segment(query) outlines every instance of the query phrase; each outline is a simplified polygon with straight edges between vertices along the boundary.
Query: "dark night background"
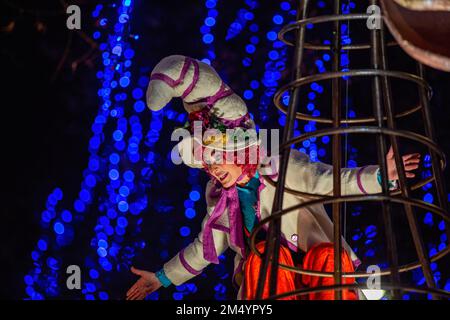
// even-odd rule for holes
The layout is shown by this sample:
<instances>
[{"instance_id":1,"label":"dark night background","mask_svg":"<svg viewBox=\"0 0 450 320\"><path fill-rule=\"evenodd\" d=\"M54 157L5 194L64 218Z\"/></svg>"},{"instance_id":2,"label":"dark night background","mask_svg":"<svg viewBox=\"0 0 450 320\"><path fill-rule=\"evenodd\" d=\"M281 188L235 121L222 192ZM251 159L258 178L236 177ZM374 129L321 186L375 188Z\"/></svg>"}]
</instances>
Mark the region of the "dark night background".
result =
<instances>
[{"instance_id":1,"label":"dark night background","mask_svg":"<svg viewBox=\"0 0 450 320\"><path fill-rule=\"evenodd\" d=\"M41 229L39 221L47 197L54 188L59 187L64 191L64 203L69 206L78 193L83 171L87 164L91 125L99 107L97 92L100 83L96 76L101 61L96 42L91 38L94 20L89 14L99 1L76 1L82 9L82 30L78 32L65 29L66 16L59 1L0 1L0 40L2 158L1 218L0 223L1 299L21 299L25 297L24 277L33 265L30 254L39 238ZM141 35L139 40L131 43L136 54L133 60L133 75L148 75L159 60L168 55L181 54L197 58L205 56L205 48L199 30L206 15L204 3L200 1L140 1L135 2L130 33ZM177 229L185 222L182 203L190 189L186 180L188 169L180 166L174 167L161 165L152 183L150 202L162 199L169 201L173 207L167 214L157 215L151 204L143 213L144 221L141 238L147 242L147 247L135 256L133 263L138 267L156 271L165 260L160 258L158 248L164 231L170 257L190 241L199 230L202 214L203 196L197 209L198 217L188 222L193 231L187 239L182 239ZM254 64L248 69L241 64L249 36L244 32L225 42L228 27L236 17L236 12L244 6L242 0L219 1L217 8L220 14L215 27L215 49L217 56L213 65L233 90L242 95L250 80L261 78L268 49L263 44L253 56ZM446 154L450 154L450 74L427 68L427 78L434 92L431 105L438 142ZM95 210L91 210L85 226L79 229L76 242L65 252L65 264L82 263L95 217ZM351 81L350 97L357 115L371 114L371 82L359 80ZM197 285L199 291L185 298L196 299L213 297L217 274L227 274L213 265L202 275L191 281ZM259 25L261 42L266 42L265 33L271 28L274 11L279 10L279 1L262 1L254 12ZM349 141L358 151L358 164L373 163L375 158L375 139L357 135ZM392 81L394 100L400 110L417 102L416 86ZM123 270L113 275L108 287L111 298L120 299L136 278ZM415 72L413 61L398 48L390 49L390 68ZM400 215L395 217L397 231L401 241L401 257L408 261L413 259L406 226ZM399 127L421 132L422 124L420 114L400 120ZM349 219L349 229L366 226L377 221L376 215L365 215ZM351 67L367 66L370 62L367 53L359 52L350 55ZM271 104L267 120L259 125L268 128L279 127L277 110ZM355 24L349 35L356 41L368 41L367 30ZM329 113L329 94L324 94L317 103L323 117ZM448 259L439 264L442 288L449 277ZM176 124L164 119L162 140L167 137ZM304 73L314 73L313 55L307 54ZM229 275L223 278L227 298L234 298ZM420 147L405 142L402 146L403 152L426 151ZM258 100L247 101L250 110L258 120ZM429 241L437 237L434 228L424 226L424 233ZM160 291L160 299L171 299L174 288ZM164 155L172 146L162 142L157 146ZM286 69L282 74L281 85L290 79ZM181 111L181 104L178 100L172 103L174 109ZM147 121L152 116L147 109L142 115ZM203 172L200 176L201 186L208 180ZM226 270L230 273L231 259L227 259ZM292 57L292 50L288 49L288 67ZM71 298L73 293L64 293L60 297ZM383 241L381 228L376 241ZM450 174L446 169L446 181L449 186ZM312 15L325 12L314 8ZM423 222L423 213L419 213L419 220ZM330 162L327 156L319 160ZM350 242L357 247L362 243ZM325 92L330 85L324 84ZM255 95L262 94L261 88ZM331 152L329 144L326 152Z\"/></svg>"}]
</instances>

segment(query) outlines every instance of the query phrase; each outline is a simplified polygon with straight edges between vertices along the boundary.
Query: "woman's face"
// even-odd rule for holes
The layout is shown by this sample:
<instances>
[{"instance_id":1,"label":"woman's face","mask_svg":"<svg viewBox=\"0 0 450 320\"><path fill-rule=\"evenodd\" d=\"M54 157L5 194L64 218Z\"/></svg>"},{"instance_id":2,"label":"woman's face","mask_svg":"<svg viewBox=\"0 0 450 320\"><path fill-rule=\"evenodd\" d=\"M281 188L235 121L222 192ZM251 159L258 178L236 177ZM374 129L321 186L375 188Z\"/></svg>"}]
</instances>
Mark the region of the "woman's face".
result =
<instances>
[{"instance_id":1,"label":"woman's face","mask_svg":"<svg viewBox=\"0 0 450 320\"><path fill-rule=\"evenodd\" d=\"M208 171L221 183L224 188L228 188L234 185L242 173L242 169L238 165L229 163L217 164L214 163L208 166Z\"/></svg>"}]
</instances>

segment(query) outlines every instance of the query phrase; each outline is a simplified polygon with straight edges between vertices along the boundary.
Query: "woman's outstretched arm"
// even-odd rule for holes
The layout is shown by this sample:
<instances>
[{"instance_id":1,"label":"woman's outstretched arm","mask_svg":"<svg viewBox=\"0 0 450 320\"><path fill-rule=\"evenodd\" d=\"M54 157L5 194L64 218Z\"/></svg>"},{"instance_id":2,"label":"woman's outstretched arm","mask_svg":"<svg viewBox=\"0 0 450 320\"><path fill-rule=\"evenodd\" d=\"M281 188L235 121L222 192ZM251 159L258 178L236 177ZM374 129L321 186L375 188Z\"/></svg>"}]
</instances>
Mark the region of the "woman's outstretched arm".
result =
<instances>
[{"instance_id":1,"label":"woman's outstretched arm","mask_svg":"<svg viewBox=\"0 0 450 320\"><path fill-rule=\"evenodd\" d=\"M208 207L208 212L203 220L201 231L192 243L177 253L173 258L166 262L160 271L156 273L132 268L131 271L140 277L127 293L127 299L134 300L144 299L148 295L160 288L163 284L167 286L171 284L180 285L185 282L194 277L202 272L204 268L211 263L203 257L203 234L205 226L212 212L213 207L208 202L211 184L209 182L206 189L206 196ZM218 256L222 254L228 247L228 234L219 230L213 229L213 233L215 249Z\"/></svg>"},{"instance_id":2,"label":"woman's outstretched arm","mask_svg":"<svg viewBox=\"0 0 450 320\"><path fill-rule=\"evenodd\" d=\"M296 190L304 192L322 195L333 195L333 166L318 161L316 162L311 161L308 155L295 149L292 149L288 167L287 185ZM381 192L381 179L378 165L367 165L367 166L352 168L341 168L341 195L347 195L373 194ZM420 154L416 153L402 156L407 179L416 176L412 171L416 170L419 166L420 160ZM395 182L398 178L394 155L391 147L386 157L388 172L388 177L391 182Z\"/></svg>"}]
</instances>

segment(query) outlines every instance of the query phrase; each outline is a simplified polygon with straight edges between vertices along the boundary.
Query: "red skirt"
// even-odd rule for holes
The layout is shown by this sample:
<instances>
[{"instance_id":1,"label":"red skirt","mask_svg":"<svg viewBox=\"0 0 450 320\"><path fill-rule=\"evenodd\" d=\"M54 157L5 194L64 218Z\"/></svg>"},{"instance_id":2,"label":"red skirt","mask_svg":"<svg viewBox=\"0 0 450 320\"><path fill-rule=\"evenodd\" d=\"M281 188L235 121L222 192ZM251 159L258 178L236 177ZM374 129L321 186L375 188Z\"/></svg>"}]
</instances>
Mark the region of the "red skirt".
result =
<instances>
[{"instance_id":1,"label":"red skirt","mask_svg":"<svg viewBox=\"0 0 450 320\"><path fill-rule=\"evenodd\" d=\"M276 293L279 294L303 288L310 288L334 285L334 279L331 277L322 277L302 275L279 268L278 271ZM319 243L310 248L303 259L303 269L310 270L328 272L333 272L334 268L334 249L332 243ZM261 260L256 254L251 253L246 262L244 272L243 295L243 299L248 300L255 299ZM281 299L283 300L334 300L334 290L323 291L300 296L292 296ZM279 263L285 265L294 266L291 254L288 248L281 246L279 256ZM345 250L342 254L342 268L343 272L354 272L354 267L348 254ZM357 300L357 295L355 291L347 289L342 291L342 298L345 300ZM269 267L263 292L263 298L267 298L269 295L268 283L270 278L270 265ZM342 282L346 284L354 283L354 278L342 278ZM260 252L264 252L264 242L260 242L256 246Z\"/></svg>"}]
</instances>

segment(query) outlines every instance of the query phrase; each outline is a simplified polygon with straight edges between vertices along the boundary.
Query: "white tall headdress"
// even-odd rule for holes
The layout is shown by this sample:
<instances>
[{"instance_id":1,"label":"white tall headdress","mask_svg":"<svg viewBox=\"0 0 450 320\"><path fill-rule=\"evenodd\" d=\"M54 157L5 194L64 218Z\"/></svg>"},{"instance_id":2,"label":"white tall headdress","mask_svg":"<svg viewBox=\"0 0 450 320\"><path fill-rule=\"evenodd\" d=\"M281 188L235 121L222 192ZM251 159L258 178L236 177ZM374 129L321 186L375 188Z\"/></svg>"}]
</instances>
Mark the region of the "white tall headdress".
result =
<instances>
[{"instance_id":1,"label":"white tall headdress","mask_svg":"<svg viewBox=\"0 0 450 320\"><path fill-rule=\"evenodd\" d=\"M168 104L175 97L182 97L184 108L188 113L201 112L209 119L214 119L220 123L222 127L231 128L236 128L255 129L254 121L250 118L245 102L226 85L217 73L210 65L192 58L180 55L172 55L162 59L153 69L147 91L146 97L148 106L151 110L158 111ZM177 145L182 159L185 164L192 167L201 167L201 165L192 161L193 147L192 141L188 141L184 139ZM212 144L208 147L214 147Z\"/></svg>"}]
</instances>

